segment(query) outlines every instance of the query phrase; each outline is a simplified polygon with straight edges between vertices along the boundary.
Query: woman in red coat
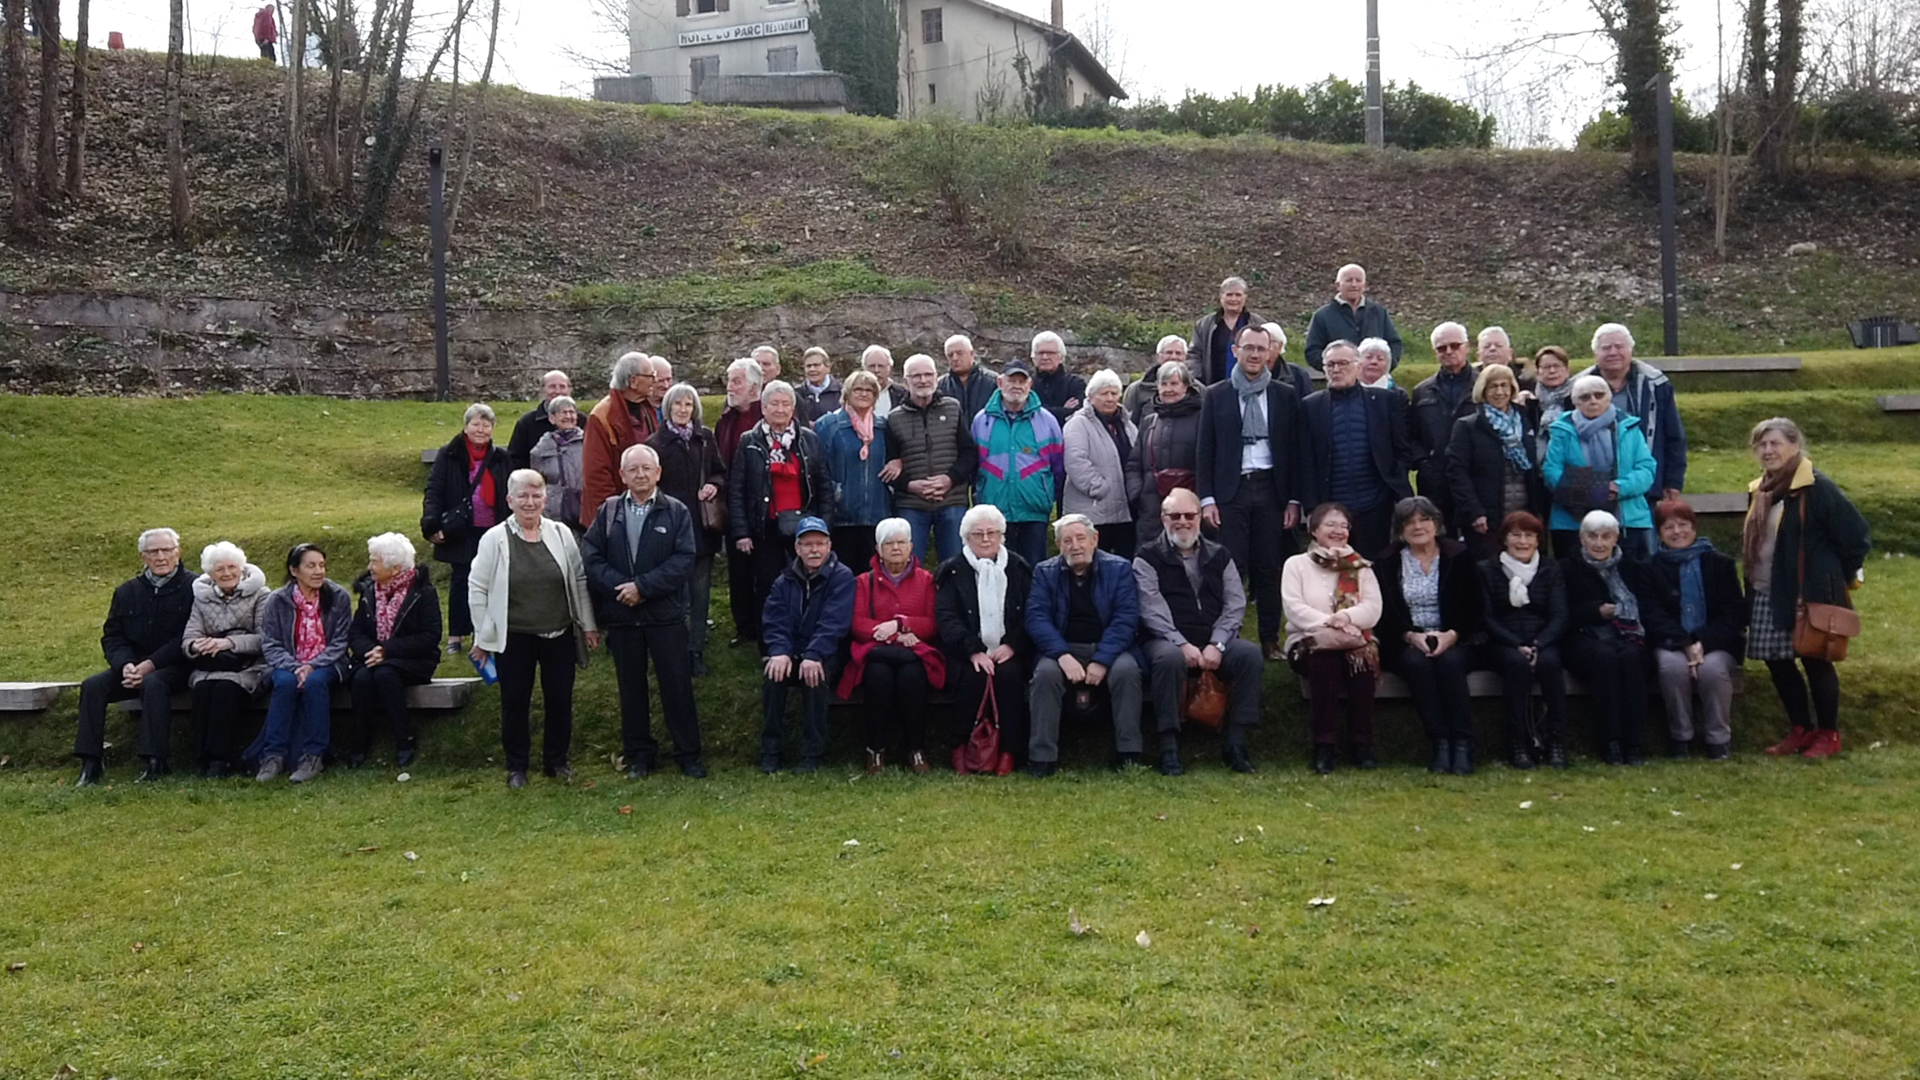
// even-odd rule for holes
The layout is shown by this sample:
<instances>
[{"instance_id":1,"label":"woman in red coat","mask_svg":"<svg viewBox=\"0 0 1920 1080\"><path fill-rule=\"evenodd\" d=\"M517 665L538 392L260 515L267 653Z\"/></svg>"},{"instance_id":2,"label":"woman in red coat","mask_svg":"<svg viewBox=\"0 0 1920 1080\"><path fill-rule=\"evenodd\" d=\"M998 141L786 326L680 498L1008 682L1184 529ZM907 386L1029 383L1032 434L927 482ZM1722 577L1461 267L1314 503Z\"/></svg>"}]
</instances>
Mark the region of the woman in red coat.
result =
<instances>
[{"instance_id":1,"label":"woman in red coat","mask_svg":"<svg viewBox=\"0 0 1920 1080\"><path fill-rule=\"evenodd\" d=\"M946 676L944 658L938 646L935 616L936 589L931 573L918 566L913 551L911 527L904 518L888 518L874 528L877 549L870 570L857 578L851 637L851 660L840 681L839 696L849 698L855 688L864 688L866 717L866 772L875 776L884 770L884 754L894 740L893 726L899 727L909 767L918 775L930 771L924 750L929 688L943 688Z\"/></svg>"}]
</instances>

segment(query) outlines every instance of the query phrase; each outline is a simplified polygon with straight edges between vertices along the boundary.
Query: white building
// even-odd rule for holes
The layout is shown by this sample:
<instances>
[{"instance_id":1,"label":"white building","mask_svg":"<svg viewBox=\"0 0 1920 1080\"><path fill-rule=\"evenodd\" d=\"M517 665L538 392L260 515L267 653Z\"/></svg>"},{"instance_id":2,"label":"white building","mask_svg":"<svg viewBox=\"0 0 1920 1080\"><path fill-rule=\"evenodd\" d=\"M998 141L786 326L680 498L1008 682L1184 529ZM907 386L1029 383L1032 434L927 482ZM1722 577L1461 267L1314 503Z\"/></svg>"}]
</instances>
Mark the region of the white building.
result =
<instances>
[{"instance_id":1,"label":"white building","mask_svg":"<svg viewBox=\"0 0 1920 1080\"><path fill-rule=\"evenodd\" d=\"M596 80L595 97L602 100L674 103L702 102L777 106L839 112L845 107L845 91L840 75L823 69L806 0L628 0L631 57L629 77ZM895 0L900 37L899 116L916 117L938 110L972 120L998 113L1024 111L1031 105L1066 107L1125 98L1125 92L1075 36L1063 28L1062 0L1054 0L1052 24L979 0Z\"/></svg>"}]
</instances>

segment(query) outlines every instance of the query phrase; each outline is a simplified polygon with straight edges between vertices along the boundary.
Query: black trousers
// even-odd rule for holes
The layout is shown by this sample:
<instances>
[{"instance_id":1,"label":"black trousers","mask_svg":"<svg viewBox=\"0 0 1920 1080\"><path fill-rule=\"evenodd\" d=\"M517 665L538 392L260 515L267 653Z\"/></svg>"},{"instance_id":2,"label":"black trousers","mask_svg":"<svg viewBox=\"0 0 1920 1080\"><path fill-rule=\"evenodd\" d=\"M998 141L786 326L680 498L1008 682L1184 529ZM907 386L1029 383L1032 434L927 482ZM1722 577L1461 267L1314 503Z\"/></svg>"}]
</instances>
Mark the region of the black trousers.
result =
<instances>
[{"instance_id":1,"label":"black trousers","mask_svg":"<svg viewBox=\"0 0 1920 1080\"><path fill-rule=\"evenodd\" d=\"M929 681L923 662L912 649L896 645L877 645L867 653L861 681L864 698L866 748L872 752L890 749L897 728L906 754L926 750L926 721Z\"/></svg>"},{"instance_id":2,"label":"black trousers","mask_svg":"<svg viewBox=\"0 0 1920 1080\"><path fill-rule=\"evenodd\" d=\"M223 679L206 678L191 688L193 737L197 763L203 766L213 761L232 762L239 760L240 749L246 744L238 739L252 696L238 683Z\"/></svg>"},{"instance_id":3,"label":"black trousers","mask_svg":"<svg viewBox=\"0 0 1920 1080\"><path fill-rule=\"evenodd\" d=\"M1408 645L1391 651L1388 661L1389 668L1406 680L1426 735L1433 740L1472 739L1474 732L1468 676L1473 666L1470 648L1458 644L1436 657L1431 657Z\"/></svg>"},{"instance_id":4,"label":"black trousers","mask_svg":"<svg viewBox=\"0 0 1920 1080\"><path fill-rule=\"evenodd\" d=\"M1138 552L1137 527L1134 521L1101 524L1097 526L1099 550L1118 555L1131 561Z\"/></svg>"},{"instance_id":5,"label":"black trousers","mask_svg":"<svg viewBox=\"0 0 1920 1080\"><path fill-rule=\"evenodd\" d=\"M612 627L607 630L608 648L615 668L620 704L623 753L629 765L645 763L650 769L658 758L658 744L651 731L651 706L647 682L650 659L652 663L675 759L683 765L698 760L702 747L692 681L691 660L685 623Z\"/></svg>"},{"instance_id":6,"label":"black trousers","mask_svg":"<svg viewBox=\"0 0 1920 1080\"><path fill-rule=\"evenodd\" d=\"M1366 510L1351 511L1349 518L1350 535L1349 544L1356 553L1369 560L1377 559L1392 541L1391 528L1392 514L1395 501L1391 493L1385 493L1376 505Z\"/></svg>"},{"instance_id":7,"label":"black trousers","mask_svg":"<svg viewBox=\"0 0 1920 1080\"><path fill-rule=\"evenodd\" d=\"M874 536L875 525L836 525L831 526L832 548L843 564L849 567L857 575L867 571L877 550Z\"/></svg>"},{"instance_id":8,"label":"black trousers","mask_svg":"<svg viewBox=\"0 0 1920 1080\"><path fill-rule=\"evenodd\" d=\"M1646 676L1648 657L1644 647L1619 636L1604 639L1581 630L1568 635L1563 644L1566 666L1587 683L1592 707L1595 740L1601 745L1617 741L1628 747L1642 746L1646 704Z\"/></svg>"},{"instance_id":9,"label":"black trousers","mask_svg":"<svg viewBox=\"0 0 1920 1080\"><path fill-rule=\"evenodd\" d=\"M753 554L741 552L729 542L726 551L727 580L730 610L735 628L735 635L739 640L757 642L760 636L762 607L755 604L754 570L755 558Z\"/></svg>"},{"instance_id":10,"label":"black trousers","mask_svg":"<svg viewBox=\"0 0 1920 1080\"><path fill-rule=\"evenodd\" d=\"M969 658L955 658L949 655L948 680L953 692L952 719L952 739L956 746L965 744L970 737L989 683L993 684L999 719L1001 748L1014 756L1016 762L1025 762L1030 740L1030 727L1026 699L1028 672L1025 664L1018 657L997 665L991 680L973 667Z\"/></svg>"},{"instance_id":11,"label":"black trousers","mask_svg":"<svg viewBox=\"0 0 1920 1080\"><path fill-rule=\"evenodd\" d=\"M1840 691L1836 667L1832 662L1816 659L1801 659L1796 662L1804 667L1807 676L1803 679L1794 659L1766 661L1767 668L1792 726L1836 731ZM1810 714L1808 706L1810 690L1813 709Z\"/></svg>"},{"instance_id":12,"label":"black trousers","mask_svg":"<svg viewBox=\"0 0 1920 1080\"><path fill-rule=\"evenodd\" d=\"M474 629L470 605L469 586L472 562L477 550L477 539L463 542L458 550L449 550L447 557L450 569L450 580L447 595L447 632L449 637L468 638Z\"/></svg>"},{"instance_id":13,"label":"black trousers","mask_svg":"<svg viewBox=\"0 0 1920 1080\"><path fill-rule=\"evenodd\" d=\"M406 706L406 687L427 683L429 679L405 673L390 663L358 668L351 678L352 728L346 741L349 754L366 754L371 743L377 711L384 716L392 732L396 751L416 747L417 736Z\"/></svg>"},{"instance_id":14,"label":"black trousers","mask_svg":"<svg viewBox=\"0 0 1920 1080\"><path fill-rule=\"evenodd\" d=\"M1532 703L1532 687L1537 679L1547 710L1547 728L1539 734L1548 742L1564 742L1566 731L1566 695L1563 668L1558 646L1539 646L1532 666L1516 647L1493 644L1486 647L1484 655L1488 666L1500 674L1503 681L1507 734L1510 742L1529 740Z\"/></svg>"},{"instance_id":15,"label":"black trousers","mask_svg":"<svg viewBox=\"0 0 1920 1080\"><path fill-rule=\"evenodd\" d=\"M1258 635L1263 642L1278 640L1281 621L1280 573L1285 507L1278 503L1272 489L1270 469L1243 475L1233 498L1225 504L1219 504L1221 543L1228 548L1238 572L1251 578L1250 598L1257 608Z\"/></svg>"},{"instance_id":16,"label":"black trousers","mask_svg":"<svg viewBox=\"0 0 1920 1080\"><path fill-rule=\"evenodd\" d=\"M752 585L756 627L760 625L768 597L776 580L794 559L794 538L781 534L776 526L770 523L765 533L754 539ZM865 570L855 569L856 574Z\"/></svg>"},{"instance_id":17,"label":"black trousers","mask_svg":"<svg viewBox=\"0 0 1920 1080\"><path fill-rule=\"evenodd\" d=\"M168 757L170 744L172 696L186 686L190 670L187 665L178 664L157 668L146 676L138 689L125 688L119 671L103 671L90 676L81 683L74 755L85 757L99 757L103 755L107 707L113 702L137 698L142 706L137 754L144 757Z\"/></svg>"},{"instance_id":18,"label":"black trousers","mask_svg":"<svg viewBox=\"0 0 1920 1080\"><path fill-rule=\"evenodd\" d=\"M531 703L536 671L542 688L544 708L543 764L547 772L568 764L573 722L573 691L576 672L575 646L571 633L549 638L508 632L505 649L495 656L498 671L502 714L502 739L506 766L509 771L526 771L529 767L531 747Z\"/></svg>"}]
</instances>

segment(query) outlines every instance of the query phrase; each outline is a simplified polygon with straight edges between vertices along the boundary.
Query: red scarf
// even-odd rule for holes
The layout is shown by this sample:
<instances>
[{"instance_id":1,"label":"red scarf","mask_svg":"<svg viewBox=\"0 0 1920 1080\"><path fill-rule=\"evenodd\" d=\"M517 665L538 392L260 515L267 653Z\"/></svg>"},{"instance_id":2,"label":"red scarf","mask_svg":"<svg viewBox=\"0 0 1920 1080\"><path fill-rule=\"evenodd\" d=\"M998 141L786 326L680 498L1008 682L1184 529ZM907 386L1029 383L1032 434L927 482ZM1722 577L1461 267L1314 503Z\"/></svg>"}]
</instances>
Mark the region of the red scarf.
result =
<instances>
[{"instance_id":1,"label":"red scarf","mask_svg":"<svg viewBox=\"0 0 1920 1080\"><path fill-rule=\"evenodd\" d=\"M414 579L415 569L410 568L397 573L385 583L375 582L376 618L376 637L378 642L385 643L391 637L404 599Z\"/></svg>"},{"instance_id":2,"label":"red scarf","mask_svg":"<svg viewBox=\"0 0 1920 1080\"><path fill-rule=\"evenodd\" d=\"M296 585L292 592L292 599L296 609L294 629L294 655L297 662L303 665L308 664L326 649L327 643L318 597L308 598L302 589Z\"/></svg>"},{"instance_id":3,"label":"red scarf","mask_svg":"<svg viewBox=\"0 0 1920 1080\"><path fill-rule=\"evenodd\" d=\"M468 478L475 483L478 501L490 509L497 505L495 483L493 474L484 464L491 449L491 441L483 446L476 446L469 438L465 443L469 460Z\"/></svg>"}]
</instances>

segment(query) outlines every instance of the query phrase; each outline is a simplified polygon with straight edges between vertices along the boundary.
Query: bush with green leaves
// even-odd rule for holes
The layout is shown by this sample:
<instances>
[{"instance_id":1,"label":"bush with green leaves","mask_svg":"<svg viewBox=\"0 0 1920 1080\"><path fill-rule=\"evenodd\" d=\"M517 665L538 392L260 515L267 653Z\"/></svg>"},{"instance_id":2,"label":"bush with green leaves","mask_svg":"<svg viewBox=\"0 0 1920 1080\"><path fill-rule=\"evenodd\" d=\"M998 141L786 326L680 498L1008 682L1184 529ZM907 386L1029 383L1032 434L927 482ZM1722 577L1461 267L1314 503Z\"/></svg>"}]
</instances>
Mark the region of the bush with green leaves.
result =
<instances>
[{"instance_id":1,"label":"bush with green leaves","mask_svg":"<svg viewBox=\"0 0 1920 1080\"><path fill-rule=\"evenodd\" d=\"M1030 253L1027 243L1040 188L1047 171L1050 149L1043 134L1025 126L969 125L948 114L935 114L926 120L904 124L886 160L886 171L896 186L927 198L954 225L972 229L1002 260L1017 264L1026 261Z\"/></svg>"},{"instance_id":2,"label":"bush with green leaves","mask_svg":"<svg viewBox=\"0 0 1920 1080\"><path fill-rule=\"evenodd\" d=\"M1154 99L1129 108L1101 102L1047 114L1041 120L1049 126L1153 131L1215 137L1245 134L1265 134L1297 140L1339 144L1361 144L1365 137L1365 88L1343 79L1330 78L1303 88L1277 85L1256 87L1251 96L1238 94L1222 98L1191 92L1173 105ZM1384 140L1390 145L1410 150L1444 147L1484 148L1491 145L1496 131L1496 119L1463 104L1409 85L1388 84L1383 91Z\"/></svg>"}]
</instances>

